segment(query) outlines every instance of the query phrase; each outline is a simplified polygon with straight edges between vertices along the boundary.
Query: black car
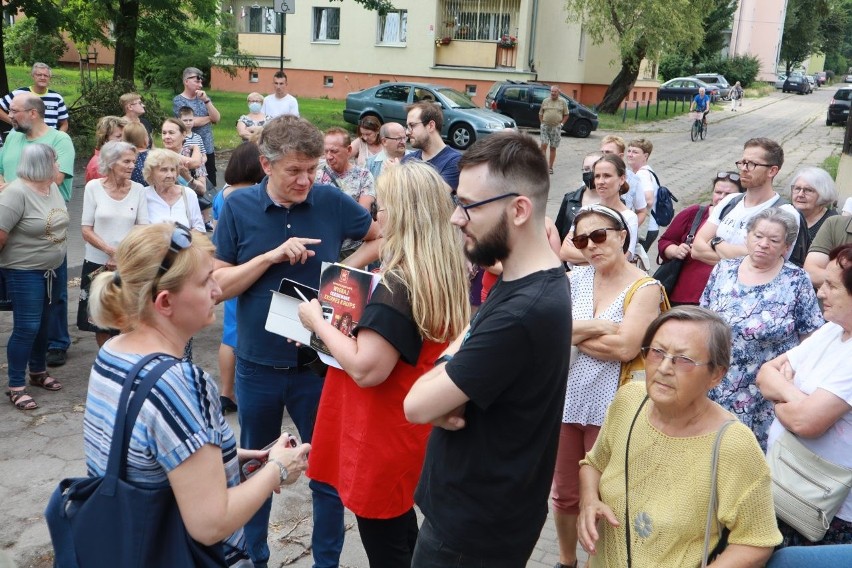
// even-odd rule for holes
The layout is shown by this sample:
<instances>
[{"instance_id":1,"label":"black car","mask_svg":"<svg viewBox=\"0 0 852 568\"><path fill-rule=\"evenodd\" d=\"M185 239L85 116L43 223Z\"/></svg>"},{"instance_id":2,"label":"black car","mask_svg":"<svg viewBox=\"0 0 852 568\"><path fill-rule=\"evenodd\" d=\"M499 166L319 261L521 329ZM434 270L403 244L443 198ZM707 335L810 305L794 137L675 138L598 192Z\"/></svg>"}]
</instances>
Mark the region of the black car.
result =
<instances>
[{"instance_id":1,"label":"black car","mask_svg":"<svg viewBox=\"0 0 852 568\"><path fill-rule=\"evenodd\" d=\"M541 102L550 96L550 86L542 83L526 82L501 81L495 83L486 95L485 100L485 108L509 116L516 122L518 126L535 128L540 126L539 113ZM569 111L569 118L563 126L563 132L576 137L585 138L598 128L599 121L598 116L595 112L565 94L559 94L567 104Z\"/></svg>"},{"instance_id":2,"label":"black car","mask_svg":"<svg viewBox=\"0 0 852 568\"><path fill-rule=\"evenodd\" d=\"M839 124L846 124L850 111L850 106L852 106L852 87L844 87L837 90L829 104L826 121L826 125Z\"/></svg>"},{"instance_id":3,"label":"black car","mask_svg":"<svg viewBox=\"0 0 852 568\"><path fill-rule=\"evenodd\" d=\"M717 102L720 98L720 92L718 88L708 84L694 77L678 77L665 82L658 88L657 99L661 101L668 100L672 100L679 101L683 100L690 101L698 94L700 88L704 87L706 95L710 96L711 102Z\"/></svg>"},{"instance_id":4,"label":"black car","mask_svg":"<svg viewBox=\"0 0 852 568\"><path fill-rule=\"evenodd\" d=\"M811 92L811 88L810 84L804 76L800 74L791 74L785 81L782 87L782 93L792 92L796 92L800 94L807 94Z\"/></svg>"}]
</instances>

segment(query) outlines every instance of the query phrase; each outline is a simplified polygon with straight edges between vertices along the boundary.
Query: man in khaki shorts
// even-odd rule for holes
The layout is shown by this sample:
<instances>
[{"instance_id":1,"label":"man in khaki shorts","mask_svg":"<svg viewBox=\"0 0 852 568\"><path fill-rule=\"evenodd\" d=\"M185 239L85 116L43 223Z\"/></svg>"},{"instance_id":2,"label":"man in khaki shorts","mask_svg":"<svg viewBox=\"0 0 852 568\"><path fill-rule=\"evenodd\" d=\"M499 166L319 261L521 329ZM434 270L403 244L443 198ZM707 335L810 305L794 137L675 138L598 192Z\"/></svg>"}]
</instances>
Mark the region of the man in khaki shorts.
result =
<instances>
[{"instance_id":1,"label":"man in khaki shorts","mask_svg":"<svg viewBox=\"0 0 852 568\"><path fill-rule=\"evenodd\" d=\"M560 89L556 86L550 87L550 97L544 100L541 105L539 113L540 127L541 149L546 155L547 147L550 146L549 158L548 162L549 166L549 173L553 175L553 168L556 155L556 150L560 143L561 139L561 131L562 127L569 117L569 111L566 101L560 97Z\"/></svg>"}]
</instances>

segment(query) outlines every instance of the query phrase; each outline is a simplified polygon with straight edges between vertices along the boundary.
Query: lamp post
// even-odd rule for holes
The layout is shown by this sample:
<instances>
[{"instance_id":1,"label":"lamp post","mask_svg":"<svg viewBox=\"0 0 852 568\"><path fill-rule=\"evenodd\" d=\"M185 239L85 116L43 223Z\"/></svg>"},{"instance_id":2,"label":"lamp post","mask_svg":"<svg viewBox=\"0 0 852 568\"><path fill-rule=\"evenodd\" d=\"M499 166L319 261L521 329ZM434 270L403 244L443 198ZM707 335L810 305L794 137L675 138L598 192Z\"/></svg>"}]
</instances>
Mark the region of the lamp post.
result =
<instances>
[{"instance_id":1,"label":"lamp post","mask_svg":"<svg viewBox=\"0 0 852 568\"><path fill-rule=\"evenodd\" d=\"M275 13L280 14L279 26L280 40L280 51L279 70L284 71L284 37L285 25L284 27L285 18L284 14L295 14L295 0L273 0L273 9Z\"/></svg>"}]
</instances>

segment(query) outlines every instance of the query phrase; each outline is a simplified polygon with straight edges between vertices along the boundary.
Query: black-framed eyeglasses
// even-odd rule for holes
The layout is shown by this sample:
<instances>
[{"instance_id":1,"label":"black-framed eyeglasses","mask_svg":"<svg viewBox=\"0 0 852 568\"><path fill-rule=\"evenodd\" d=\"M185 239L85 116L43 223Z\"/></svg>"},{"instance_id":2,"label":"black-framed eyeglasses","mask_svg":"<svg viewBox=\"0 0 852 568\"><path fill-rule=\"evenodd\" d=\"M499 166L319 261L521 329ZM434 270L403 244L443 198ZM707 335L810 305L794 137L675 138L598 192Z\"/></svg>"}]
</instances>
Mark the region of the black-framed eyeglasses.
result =
<instances>
[{"instance_id":1,"label":"black-framed eyeglasses","mask_svg":"<svg viewBox=\"0 0 852 568\"><path fill-rule=\"evenodd\" d=\"M203 81L204 79L204 77L200 75L193 75L195 76L190 76L186 78L188 79Z\"/></svg>"},{"instance_id":2,"label":"black-framed eyeglasses","mask_svg":"<svg viewBox=\"0 0 852 568\"><path fill-rule=\"evenodd\" d=\"M514 192L506 193L487 199L481 201L468 204L463 204L458 197L456 191L452 191L451 196L454 204L457 208L461 208L465 215L468 221L472 220L469 214L469 210L490 203L510 197L517 197L521 194Z\"/></svg>"},{"instance_id":3,"label":"black-framed eyeglasses","mask_svg":"<svg viewBox=\"0 0 852 568\"><path fill-rule=\"evenodd\" d=\"M191 230L186 226L176 222L174 230L171 236L169 247L158 269L152 289L152 299L156 300L158 285L161 278L172 266L178 253L190 247L192 240Z\"/></svg>"},{"instance_id":4,"label":"black-framed eyeglasses","mask_svg":"<svg viewBox=\"0 0 852 568\"><path fill-rule=\"evenodd\" d=\"M406 140L406 138L405 136L399 137L392 137L388 136L383 138L385 139L383 140L391 140L399 142L400 141Z\"/></svg>"},{"instance_id":5,"label":"black-framed eyeglasses","mask_svg":"<svg viewBox=\"0 0 852 568\"><path fill-rule=\"evenodd\" d=\"M421 121L416 121L418 122L407 123L406 126L406 131L413 131L413 130L418 124L422 125L425 123Z\"/></svg>"},{"instance_id":6,"label":"black-framed eyeglasses","mask_svg":"<svg viewBox=\"0 0 852 568\"><path fill-rule=\"evenodd\" d=\"M645 346L640 349L646 362L657 364L661 364L664 359L670 359L675 370L678 371L688 372L693 370L699 366L705 366L710 364L710 362L698 362L688 357L681 355L671 355L665 351L657 348Z\"/></svg>"},{"instance_id":7,"label":"black-framed eyeglasses","mask_svg":"<svg viewBox=\"0 0 852 568\"><path fill-rule=\"evenodd\" d=\"M622 229L606 227L608 228L601 228L591 231L590 233L574 236L571 240L574 245L577 249L584 249L587 247L590 240L596 244L600 244L606 241L607 237L607 231L619 231Z\"/></svg>"},{"instance_id":8,"label":"black-framed eyeglasses","mask_svg":"<svg viewBox=\"0 0 852 568\"><path fill-rule=\"evenodd\" d=\"M740 179L740 174L736 173L724 171L717 172L716 181L720 181L729 180L733 182L738 182Z\"/></svg>"},{"instance_id":9,"label":"black-framed eyeglasses","mask_svg":"<svg viewBox=\"0 0 852 568\"><path fill-rule=\"evenodd\" d=\"M793 184L790 189L791 189L791 194L800 193L807 195L813 195L817 193L816 189L806 186L801 186Z\"/></svg>"},{"instance_id":10,"label":"black-framed eyeglasses","mask_svg":"<svg viewBox=\"0 0 852 568\"><path fill-rule=\"evenodd\" d=\"M757 166L764 167L772 167L776 164L767 164L759 163L748 160L741 160L735 162L736 167L741 170L745 169L743 170L750 172L754 170Z\"/></svg>"}]
</instances>

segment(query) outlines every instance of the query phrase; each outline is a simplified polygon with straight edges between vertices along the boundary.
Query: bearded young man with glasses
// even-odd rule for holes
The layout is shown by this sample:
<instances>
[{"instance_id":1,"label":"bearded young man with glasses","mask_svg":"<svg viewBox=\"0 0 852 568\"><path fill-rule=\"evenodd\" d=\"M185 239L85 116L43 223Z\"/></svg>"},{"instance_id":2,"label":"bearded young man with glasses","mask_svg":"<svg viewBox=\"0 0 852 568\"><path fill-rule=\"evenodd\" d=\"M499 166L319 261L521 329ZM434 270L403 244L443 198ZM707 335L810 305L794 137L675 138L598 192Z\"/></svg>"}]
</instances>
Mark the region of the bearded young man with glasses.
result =
<instances>
[{"instance_id":1,"label":"bearded young man with glasses","mask_svg":"<svg viewBox=\"0 0 852 568\"><path fill-rule=\"evenodd\" d=\"M550 183L547 162L536 141L525 134L505 130L474 143L459 162L461 172L452 221L464 234L464 250L471 262L488 267L501 260L503 273L470 325L437 360L435 368L418 379L405 399L404 408L409 422L434 424L415 500L425 516L412 559L412 568L483 565L493 568L520 568L526 565L547 516L547 502L559 436L559 424L569 360L572 321L568 284L562 264L552 249L545 232L545 210Z\"/></svg>"},{"instance_id":2,"label":"bearded young man with glasses","mask_svg":"<svg viewBox=\"0 0 852 568\"><path fill-rule=\"evenodd\" d=\"M443 124L443 112L437 104L425 101L421 101L407 107L407 115L406 132L412 147L416 150L403 158L403 162L412 159L424 161L433 166L452 189L457 189L459 182L459 173L458 162L461 157L461 153L445 144L441 135Z\"/></svg>"},{"instance_id":3,"label":"bearded young man with glasses","mask_svg":"<svg viewBox=\"0 0 852 568\"><path fill-rule=\"evenodd\" d=\"M752 138L745 143L741 160L735 162L740 176L740 182L745 191L744 196L732 195L719 202L703 227L698 231L691 252L692 257L713 266L723 259L742 257L748 253L745 244L746 236L746 225L751 218L762 210L775 206L780 206L792 214L798 221L800 216L794 207L782 199L774 190L772 185L783 164L784 154L782 147L776 141L766 138ZM802 255L800 265L805 261ZM736 204L729 207L732 202Z\"/></svg>"}]
</instances>

